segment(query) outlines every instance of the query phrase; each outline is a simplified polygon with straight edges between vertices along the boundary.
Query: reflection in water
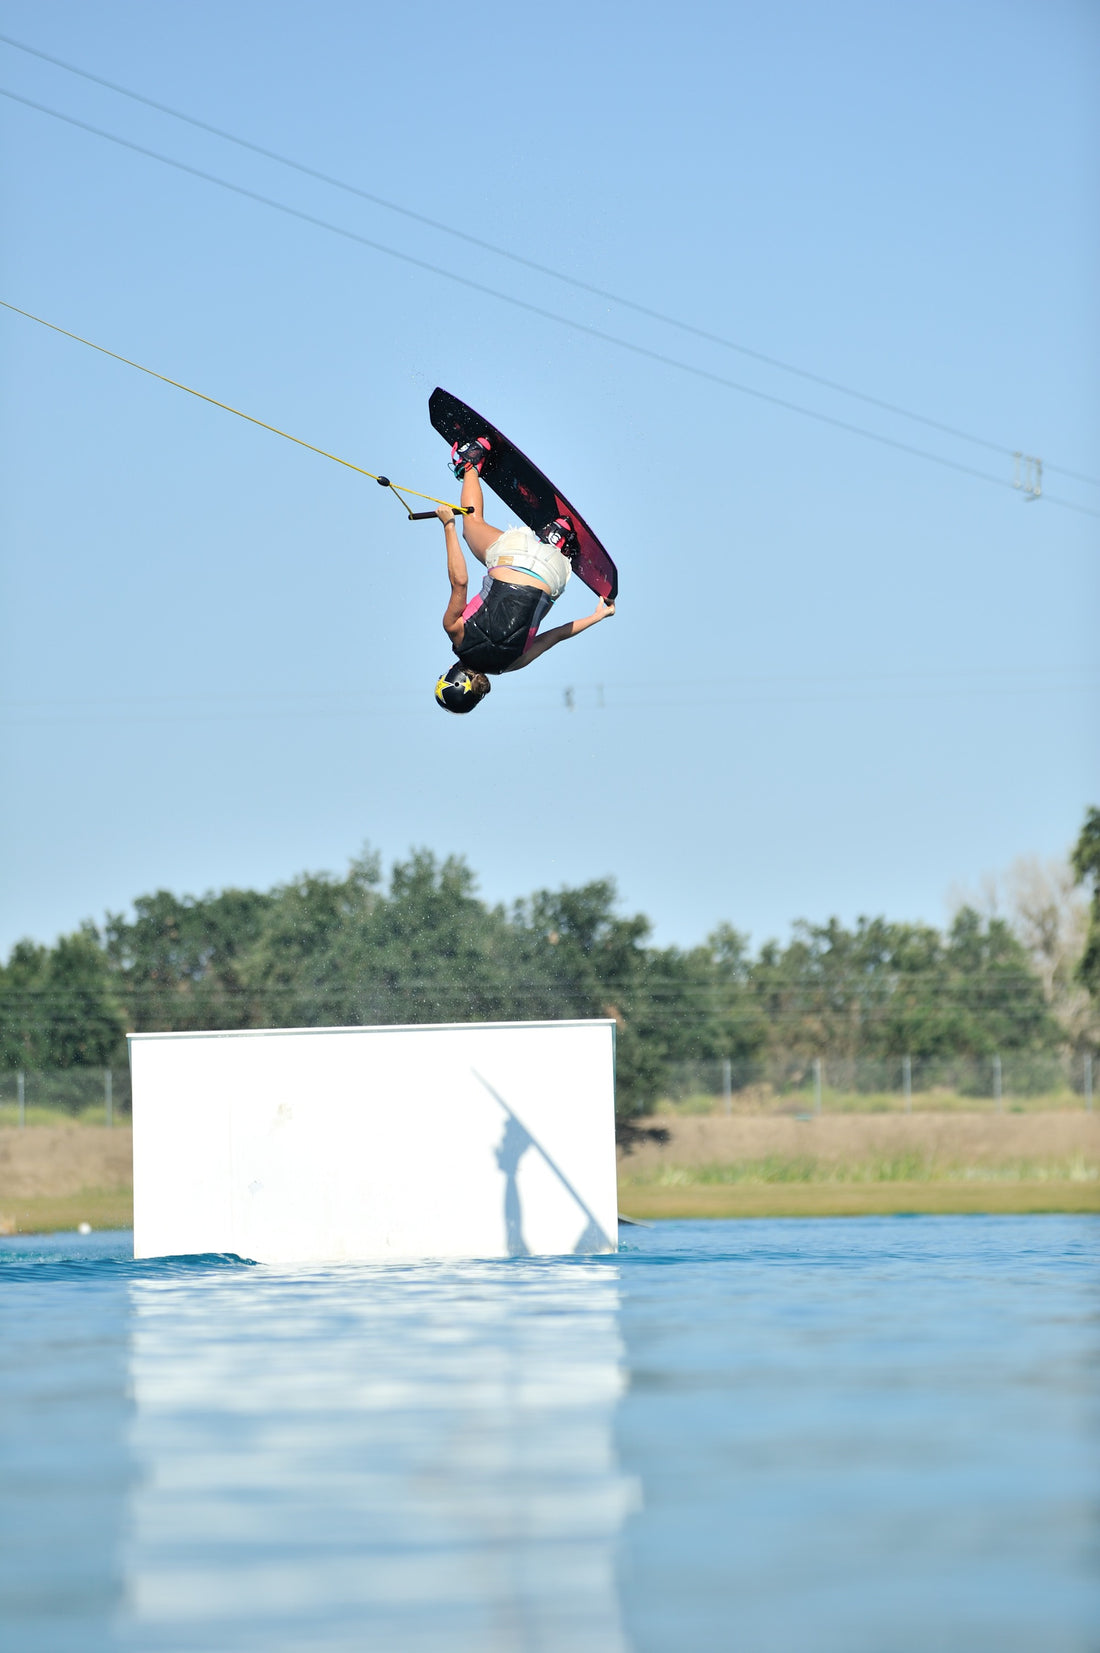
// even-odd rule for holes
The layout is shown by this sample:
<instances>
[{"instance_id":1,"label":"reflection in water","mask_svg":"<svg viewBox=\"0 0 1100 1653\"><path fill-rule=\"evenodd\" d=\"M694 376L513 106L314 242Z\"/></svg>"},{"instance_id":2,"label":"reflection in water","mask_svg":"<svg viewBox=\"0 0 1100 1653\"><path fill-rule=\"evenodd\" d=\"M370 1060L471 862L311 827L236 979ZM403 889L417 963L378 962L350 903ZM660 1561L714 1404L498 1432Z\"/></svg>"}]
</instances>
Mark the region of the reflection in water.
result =
<instances>
[{"instance_id":1,"label":"reflection in water","mask_svg":"<svg viewBox=\"0 0 1100 1653\"><path fill-rule=\"evenodd\" d=\"M611 1425L622 1385L617 1264L522 1261L513 1263L348 1267L275 1275L256 1268L219 1278L134 1282L131 1374L139 1480L132 1497L127 1565L129 1644L145 1653L158 1649L329 1649L503 1653L617 1653L625 1647L615 1589L614 1546L631 1494L614 1456Z\"/></svg>"}]
</instances>

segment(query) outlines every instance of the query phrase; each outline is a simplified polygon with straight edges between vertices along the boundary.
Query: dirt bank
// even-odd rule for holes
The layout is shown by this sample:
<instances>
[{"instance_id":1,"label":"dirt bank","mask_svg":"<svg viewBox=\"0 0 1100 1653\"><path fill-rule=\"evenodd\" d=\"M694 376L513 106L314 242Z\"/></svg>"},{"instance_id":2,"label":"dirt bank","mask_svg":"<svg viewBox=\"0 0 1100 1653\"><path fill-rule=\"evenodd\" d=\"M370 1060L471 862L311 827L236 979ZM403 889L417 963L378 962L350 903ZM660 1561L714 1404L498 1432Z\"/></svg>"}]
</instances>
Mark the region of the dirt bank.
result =
<instances>
[{"instance_id":1,"label":"dirt bank","mask_svg":"<svg viewBox=\"0 0 1100 1653\"><path fill-rule=\"evenodd\" d=\"M1079 1157L1100 1165L1100 1113L993 1114L827 1115L804 1121L791 1117L654 1116L641 1124L669 1132L666 1144L644 1139L619 1152L621 1178L648 1180L669 1167L698 1168L747 1161L812 1158L826 1165L865 1164L917 1156L939 1166L992 1166L1024 1162L1057 1162Z\"/></svg>"},{"instance_id":2,"label":"dirt bank","mask_svg":"<svg viewBox=\"0 0 1100 1653\"><path fill-rule=\"evenodd\" d=\"M74 1228L85 1221L95 1228L127 1227L132 1223L132 1134L130 1128L107 1128L75 1124L0 1129L0 1234Z\"/></svg>"},{"instance_id":3,"label":"dirt bank","mask_svg":"<svg viewBox=\"0 0 1100 1653\"><path fill-rule=\"evenodd\" d=\"M132 1130L121 1127L112 1129L76 1124L0 1129L0 1205L24 1197L67 1196L86 1188L111 1189L132 1187Z\"/></svg>"},{"instance_id":4,"label":"dirt bank","mask_svg":"<svg viewBox=\"0 0 1100 1653\"><path fill-rule=\"evenodd\" d=\"M645 1123L668 1136L665 1142L643 1137L619 1152L620 1209L636 1217L844 1216L900 1213L1100 1212L1100 1116L1055 1112L1027 1115L943 1114L821 1116L810 1120L776 1117L664 1117Z\"/></svg>"}]
</instances>

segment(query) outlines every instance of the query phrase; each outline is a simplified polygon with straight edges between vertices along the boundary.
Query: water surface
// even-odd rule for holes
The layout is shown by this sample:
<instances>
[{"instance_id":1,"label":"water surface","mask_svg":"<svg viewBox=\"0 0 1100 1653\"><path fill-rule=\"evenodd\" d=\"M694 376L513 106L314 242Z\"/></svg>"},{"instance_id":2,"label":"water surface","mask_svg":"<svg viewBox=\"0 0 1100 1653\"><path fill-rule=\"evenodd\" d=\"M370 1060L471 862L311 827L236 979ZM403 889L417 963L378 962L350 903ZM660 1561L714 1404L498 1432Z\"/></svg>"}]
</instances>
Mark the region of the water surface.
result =
<instances>
[{"instance_id":1,"label":"water surface","mask_svg":"<svg viewBox=\"0 0 1100 1653\"><path fill-rule=\"evenodd\" d=\"M1100 1421L1097 1402L1096 1218L962 1218L678 1223L629 1230L618 1257L277 1269L216 1257L134 1263L127 1235L0 1240L0 1595L12 1645L28 1653L224 1653L356 1649L360 1653L661 1653L730 1648L742 1653L929 1653L929 1649L1091 1653L1100 1645L1096 1555Z\"/></svg>"}]
</instances>

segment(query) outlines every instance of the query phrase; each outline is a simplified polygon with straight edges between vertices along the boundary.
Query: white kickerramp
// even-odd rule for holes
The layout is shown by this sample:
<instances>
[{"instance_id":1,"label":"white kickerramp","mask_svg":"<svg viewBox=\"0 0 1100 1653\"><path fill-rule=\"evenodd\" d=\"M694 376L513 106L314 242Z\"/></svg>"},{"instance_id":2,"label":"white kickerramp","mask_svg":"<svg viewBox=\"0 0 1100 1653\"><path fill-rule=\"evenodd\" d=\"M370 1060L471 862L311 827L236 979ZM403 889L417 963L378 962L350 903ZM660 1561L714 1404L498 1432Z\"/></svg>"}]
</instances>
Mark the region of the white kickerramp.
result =
<instances>
[{"instance_id":1,"label":"white kickerramp","mask_svg":"<svg viewBox=\"0 0 1100 1653\"><path fill-rule=\"evenodd\" d=\"M585 1254L616 1250L617 1220L614 1132L614 1022L586 1021L131 1035L134 1155L134 1245L136 1257L225 1253L271 1263L400 1258Z\"/></svg>"}]
</instances>

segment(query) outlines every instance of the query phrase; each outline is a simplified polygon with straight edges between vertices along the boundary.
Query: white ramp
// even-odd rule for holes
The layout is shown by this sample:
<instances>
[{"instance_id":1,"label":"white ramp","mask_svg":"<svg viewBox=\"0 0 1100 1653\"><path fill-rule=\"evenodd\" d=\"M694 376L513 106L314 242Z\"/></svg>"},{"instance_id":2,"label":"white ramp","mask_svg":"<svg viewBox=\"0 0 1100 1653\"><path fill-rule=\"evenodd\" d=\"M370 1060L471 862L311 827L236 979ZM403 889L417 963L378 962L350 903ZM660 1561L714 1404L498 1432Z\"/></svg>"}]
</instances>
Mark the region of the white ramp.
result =
<instances>
[{"instance_id":1,"label":"white ramp","mask_svg":"<svg viewBox=\"0 0 1100 1653\"><path fill-rule=\"evenodd\" d=\"M581 1254L614 1251L617 1239L613 1021L587 1021L131 1035L134 1154L134 1245L136 1257L230 1253L272 1264L361 1259Z\"/></svg>"}]
</instances>

